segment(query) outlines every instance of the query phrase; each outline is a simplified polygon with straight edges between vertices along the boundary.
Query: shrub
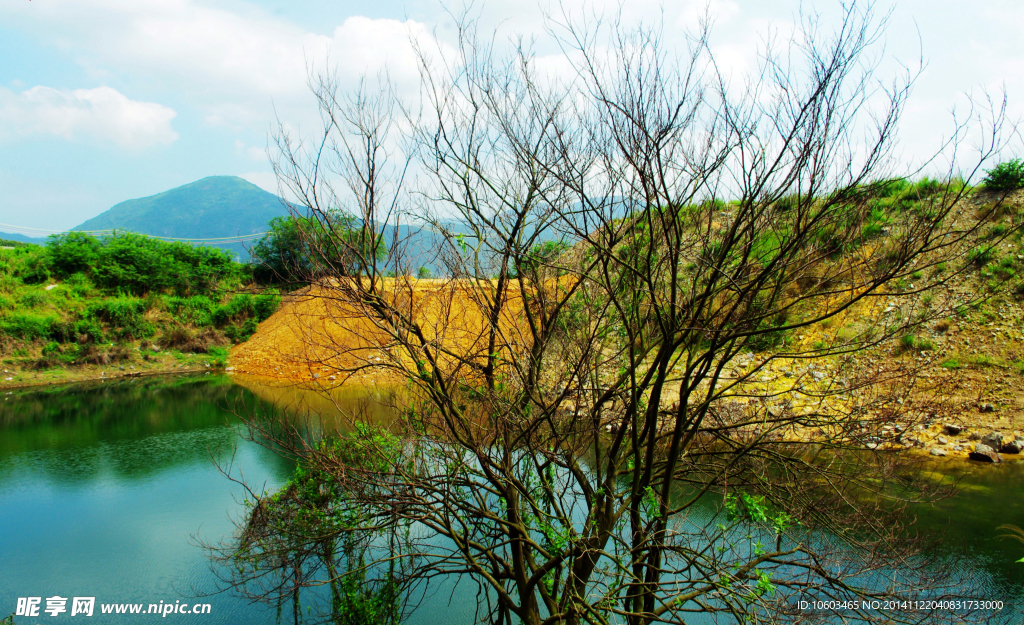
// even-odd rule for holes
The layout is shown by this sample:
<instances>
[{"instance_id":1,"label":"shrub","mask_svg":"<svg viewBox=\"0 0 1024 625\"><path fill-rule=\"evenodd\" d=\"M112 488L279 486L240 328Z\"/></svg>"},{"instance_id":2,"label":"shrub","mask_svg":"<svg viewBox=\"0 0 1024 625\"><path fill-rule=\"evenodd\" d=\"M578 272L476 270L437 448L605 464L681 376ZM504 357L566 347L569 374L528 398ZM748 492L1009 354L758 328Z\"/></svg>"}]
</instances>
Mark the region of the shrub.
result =
<instances>
[{"instance_id":1,"label":"shrub","mask_svg":"<svg viewBox=\"0 0 1024 625\"><path fill-rule=\"evenodd\" d=\"M125 296L114 298L109 298L91 306L88 312L107 323L117 338L129 340L150 337L155 331L155 327L143 317L146 310L146 304L144 300L137 298Z\"/></svg>"},{"instance_id":2,"label":"shrub","mask_svg":"<svg viewBox=\"0 0 1024 625\"><path fill-rule=\"evenodd\" d=\"M993 169L988 171L984 181L985 187L990 190L1000 192L1008 192L1021 188L1024 184L1024 162L1019 158L996 165Z\"/></svg>"},{"instance_id":3,"label":"shrub","mask_svg":"<svg viewBox=\"0 0 1024 625\"><path fill-rule=\"evenodd\" d=\"M46 302L47 298L45 291L31 291L24 294L19 300L20 305L26 308L34 308L39 306Z\"/></svg>"},{"instance_id":4,"label":"shrub","mask_svg":"<svg viewBox=\"0 0 1024 625\"><path fill-rule=\"evenodd\" d=\"M38 315L30 313L16 312L10 314L0 322L0 332L10 336L30 340L45 339L50 337L54 326L58 321L55 317Z\"/></svg>"},{"instance_id":5,"label":"shrub","mask_svg":"<svg viewBox=\"0 0 1024 625\"><path fill-rule=\"evenodd\" d=\"M988 238L999 238L1006 234L1007 226L1003 224L996 224L990 228L987 234Z\"/></svg>"},{"instance_id":6,"label":"shrub","mask_svg":"<svg viewBox=\"0 0 1024 625\"><path fill-rule=\"evenodd\" d=\"M198 327L211 326L214 322L214 313L217 306L207 296L197 295L188 298L172 297L167 300L167 309L179 322L194 325Z\"/></svg>"},{"instance_id":7,"label":"shrub","mask_svg":"<svg viewBox=\"0 0 1024 625\"><path fill-rule=\"evenodd\" d=\"M166 242L133 233L118 234L100 239L81 233L74 232L52 236L47 245L46 262L57 275L68 276L78 273L85 273L99 286L111 292L121 290L140 295L154 291L173 291L180 295L205 292L214 288L220 279L240 277L244 271L241 265L233 262L229 252L214 247L196 246L180 242Z\"/></svg>"},{"instance_id":8,"label":"shrub","mask_svg":"<svg viewBox=\"0 0 1024 625\"><path fill-rule=\"evenodd\" d=\"M30 248L21 248L27 252L22 255L20 266L15 272L15 276L21 279L24 284L41 284L49 281L51 276L48 263L46 257L40 253L36 253Z\"/></svg>"},{"instance_id":9,"label":"shrub","mask_svg":"<svg viewBox=\"0 0 1024 625\"><path fill-rule=\"evenodd\" d=\"M182 352L205 353L214 347L224 345L226 340L212 328L205 328L196 334L184 326L168 327L159 341L164 348L175 348Z\"/></svg>"},{"instance_id":10,"label":"shrub","mask_svg":"<svg viewBox=\"0 0 1024 625\"><path fill-rule=\"evenodd\" d=\"M79 232L71 232L64 234L51 236L47 243L46 251L51 267L60 275L68 275L89 272L95 267L101 252L102 245L99 239L87 234Z\"/></svg>"},{"instance_id":11,"label":"shrub","mask_svg":"<svg viewBox=\"0 0 1024 625\"><path fill-rule=\"evenodd\" d=\"M235 295L223 305L219 306L213 314L214 322L219 326L223 326L231 322L238 322L253 319L258 323L268 318L277 308L280 302L280 296L275 292L268 293L254 296L246 293Z\"/></svg>"},{"instance_id":12,"label":"shrub","mask_svg":"<svg viewBox=\"0 0 1024 625\"><path fill-rule=\"evenodd\" d=\"M132 353L128 347L121 345L106 348L91 344L78 346L75 356L75 362L85 364L91 364L108 365L114 362L131 360Z\"/></svg>"},{"instance_id":13,"label":"shrub","mask_svg":"<svg viewBox=\"0 0 1024 625\"><path fill-rule=\"evenodd\" d=\"M91 342L97 343L105 340L104 334L99 324L94 319L86 318L78 321L75 325L75 338L78 342L83 344Z\"/></svg>"},{"instance_id":14,"label":"shrub","mask_svg":"<svg viewBox=\"0 0 1024 625\"><path fill-rule=\"evenodd\" d=\"M990 246L979 246L970 250L967 255L969 262L977 266L983 266L988 264L995 256L995 250Z\"/></svg>"},{"instance_id":15,"label":"shrub","mask_svg":"<svg viewBox=\"0 0 1024 625\"><path fill-rule=\"evenodd\" d=\"M221 368L225 367L228 353L228 351L225 347L215 346L208 349L208 354L214 358L214 362L213 363L215 367Z\"/></svg>"},{"instance_id":16,"label":"shrub","mask_svg":"<svg viewBox=\"0 0 1024 625\"><path fill-rule=\"evenodd\" d=\"M269 291L255 297L254 308L255 315L258 322L264 321L272 315L279 307L281 299L279 295L276 291Z\"/></svg>"},{"instance_id":17,"label":"shrub","mask_svg":"<svg viewBox=\"0 0 1024 625\"><path fill-rule=\"evenodd\" d=\"M257 329L257 323L255 319L250 318L239 324L233 324L224 329L224 334L236 343L248 340Z\"/></svg>"}]
</instances>

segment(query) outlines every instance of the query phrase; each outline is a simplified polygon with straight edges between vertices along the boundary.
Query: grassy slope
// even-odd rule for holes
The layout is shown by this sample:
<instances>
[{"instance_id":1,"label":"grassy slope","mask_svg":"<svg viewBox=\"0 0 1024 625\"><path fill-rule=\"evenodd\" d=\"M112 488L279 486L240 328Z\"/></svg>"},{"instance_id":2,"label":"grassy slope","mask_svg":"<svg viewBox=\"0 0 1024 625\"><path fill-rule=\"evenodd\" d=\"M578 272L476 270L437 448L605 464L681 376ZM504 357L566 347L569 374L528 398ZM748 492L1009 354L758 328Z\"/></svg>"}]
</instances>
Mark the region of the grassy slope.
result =
<instances>
[{"instance_id":1,"label":"grassy slope","mask_svg":"<svg viewBox=\"0 0 1024 625\"><path fill-rule=\"evenodd\" d=\"M13 249L0 249L0 361L5 369L0 387L46 380L74 378L96 374L95 369L127 372L154 368L173 369L195 365L224 366L228 345L246 339L256 328L256 324L274 311L280 298L273 292L264 292L248 283L248 267L234 263L207 266L208 257L199 256L175 265L174 272L187 274L191 270L211 277L205 281L193 280L193 286L143 290L135 283L118 284L118 277L133 269L142 272L142 283L146 282L145 270L124 262L115 266L109 258L94 261L95 266L85 271L63 272L56 267L52 248L24 244ZM157 254L169 255L172 246L151 241ZM151 271L166 272L168 267L154 266ZM124 246L115 251L123 255Z\"/></svg>"}]
</instances>

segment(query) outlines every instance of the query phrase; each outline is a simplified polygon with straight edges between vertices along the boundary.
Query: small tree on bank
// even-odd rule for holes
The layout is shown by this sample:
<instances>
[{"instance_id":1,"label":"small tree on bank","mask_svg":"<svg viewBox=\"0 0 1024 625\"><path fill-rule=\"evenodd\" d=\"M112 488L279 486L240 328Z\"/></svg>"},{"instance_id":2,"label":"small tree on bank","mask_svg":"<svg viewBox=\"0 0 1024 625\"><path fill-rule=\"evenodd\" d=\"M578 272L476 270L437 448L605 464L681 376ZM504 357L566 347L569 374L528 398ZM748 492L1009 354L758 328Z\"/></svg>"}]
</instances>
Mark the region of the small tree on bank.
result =
<instances>
[{"instance_id":1,"label":"small tree on bank","mask_svg":"<svg viewBox=\"0 0 1024 625\"><path fill-rule=\"evenodd\" d=\"M964 206L966 184L952 176L930 185L896 185L891 152L911 80L878 87L867 54L882 33L870 10L851 4L832 33L808 17L790 41L764 51L759 73L737 87L721 76L704 30L692 37L689 55L677 63L665 53L658 32L601 23L551 22L551 35L576 65L574 76L543 77L530 50L520 45L507 57L476 38L472 22L461 21L457 59L423 55L423 110L396 123L399 106L391 92L340 94L330 77L314 84L326 127L320 143L307 147L281 132L278 176L327 232L338 210L358 216L363 240L388 239L386 266L405 266L400 225L414 219L442 235L437 257L445 272L426 295L405 278L388 278L357 244L344 250L362 270L350 272L314 234L305 245L323 298L336 307L339 328L350 318L367 319L373 329L314 337L340 357L323 363L345 374L371 366L388 370L415 389L401 414L363 454L380 462L351 464L255 418L251 426L338 484L360 520L343 530L406 536L366 567L395 574L385 563L402 561L400 585L407 590L455 575L479 585L480 617L490 623L684 623L698 612L735 622L828 621L836 615L801 612L797 600L904 599L928 588L931 599L965 591L925 560L902 515L906 504L942 494L917 476L902 440L875 438L885 431L908 431L945 415L949 389L925 388L922 357L879 364L865 355L964 302L945 288L967 265L967 250L996 245L1007 232L980 242L981 223ZM939 612L886 612L854 607L844 616L860 621L933 622L965 616ZM992 112L973 176L999 146L1003 111ZM960 126L947 148L953 154L968 127ZM926 291L940 295L926 307L918 296Z\"/></svg>"}]
</instances>

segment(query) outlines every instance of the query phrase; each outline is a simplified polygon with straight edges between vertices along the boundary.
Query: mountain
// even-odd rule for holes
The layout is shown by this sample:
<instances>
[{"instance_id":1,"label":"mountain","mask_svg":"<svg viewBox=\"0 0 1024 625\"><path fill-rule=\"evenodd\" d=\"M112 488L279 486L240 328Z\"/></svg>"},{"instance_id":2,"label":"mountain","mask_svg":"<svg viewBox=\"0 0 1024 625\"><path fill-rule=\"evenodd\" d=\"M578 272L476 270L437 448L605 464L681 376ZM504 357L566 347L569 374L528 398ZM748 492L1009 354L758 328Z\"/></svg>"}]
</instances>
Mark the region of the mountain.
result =
<instances>
[{"instance_id":1,"label":"mountain","mask_svg":"<svg viewBox=\"0 0 1024 625\"><path fill-rule=\"evenodd\" d=\"M212 176L153 196L125 201L74 228L80 231L124 230L156 236L193 239L212 239L247 235L266 231L268 222L274 217L287 215L288 211L280 198L240 178L232 176ZM243 260L249 257L242 243L207 243L236 252Z\"/></svg>"},{"instance_id":2,"label":"mountain","mask_svg":"<svg viewBox=\"0 0 1024 625\"><path fill-rule=\"evenodd\" d=\"M4 240L42 245L45 245L46 241L46 237L35 238L26 236L22 234L0 232L0 240Z\"/></svg>"}]
</instances>

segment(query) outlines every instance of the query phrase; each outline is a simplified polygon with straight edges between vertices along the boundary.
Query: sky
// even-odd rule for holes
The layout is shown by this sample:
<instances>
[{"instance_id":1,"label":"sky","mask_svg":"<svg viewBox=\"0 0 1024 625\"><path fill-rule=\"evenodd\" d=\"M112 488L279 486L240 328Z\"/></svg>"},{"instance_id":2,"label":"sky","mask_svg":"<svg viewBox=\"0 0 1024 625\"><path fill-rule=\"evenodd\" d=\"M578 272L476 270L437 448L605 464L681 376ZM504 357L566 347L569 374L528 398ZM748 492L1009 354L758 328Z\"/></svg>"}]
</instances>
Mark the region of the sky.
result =
<instances>
[{"instance_id":1,"label":"sky","mask_svg":"<svg viewBox=\"0 0 1024 625\"><path fill-rule=\"evenodd\" d=\"M237 175L275 193L277 187L267 155L269 135L277 119L304 133L317 128L316 106L307 85L308 67L332 69L346 87L385 68L399 86L414 92L417 77L411 38L450 44L455 34L451 12L464 6L424 0L252 0L4 0L0 5L0 224L54 231L71 228L122 201L151 195L212 175ZM935 150L952 128L952 110L965 111L966 95L1007 92L1013 119L1024 114L1024 46L1019 45L1024 19L1024 4L1016 0L901 0L893 5L878 1L876 11L892 11L885 31L883 72L926 63L907 108L901 135L901 157L913 165ZM707 11L713 16L712 49L736 73L756 66L758 44L769 28L786 28L801 9L800 1L716 0L627 0L621 6L624 21L661 21L670 46ZM543 36L545 13L559 6L571 11L616 11L620 1L563 0L561 5L525 0L479 0L474 6L483 29L495 30L504 42L516 35ZM838 1L804 0L803 8L834 16ZM558 56L556 48L540 46L540 55ZM1017 140L1008 146L1005 158L1017 156Z\"/></svg>"}]
</instances>

